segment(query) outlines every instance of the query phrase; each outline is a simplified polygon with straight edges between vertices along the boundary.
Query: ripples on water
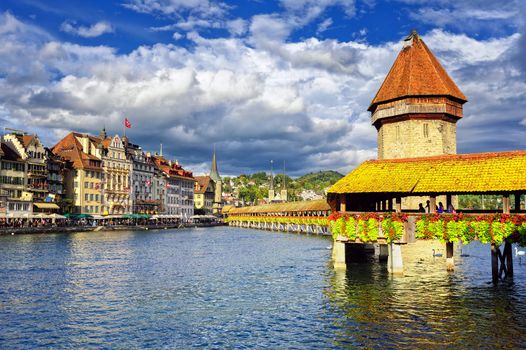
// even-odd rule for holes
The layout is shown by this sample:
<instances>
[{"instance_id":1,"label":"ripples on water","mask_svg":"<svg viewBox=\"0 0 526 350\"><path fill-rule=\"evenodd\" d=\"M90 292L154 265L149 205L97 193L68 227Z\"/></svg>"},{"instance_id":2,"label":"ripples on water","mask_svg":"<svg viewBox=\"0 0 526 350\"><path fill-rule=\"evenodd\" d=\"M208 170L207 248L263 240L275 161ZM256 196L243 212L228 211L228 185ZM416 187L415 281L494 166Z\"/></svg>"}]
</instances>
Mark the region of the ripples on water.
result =
<instances>
[{"instance_id":1,"label":"ripples on water","mask_svg":"<svg viewBox=\"0 0 526 350\"><path fill-rule=\"evenodd\" d=\"M458 263L455 273L446 273L443 259L430 258L430 247L420 247L406 267L406 277L390 278L384 264L352 264L347 272L335 272L330 266L330 240L320 237L227 228L170 231L92 233L6 236L0 237L0 349L45 347L64 348L180 348L252 349L379 348L518 348L526 346L526 265L515 264L515 283L504 283L496 287L490 284L489 248L475 243L463 249L471 254Z\"/></svg>"}]
</instances>

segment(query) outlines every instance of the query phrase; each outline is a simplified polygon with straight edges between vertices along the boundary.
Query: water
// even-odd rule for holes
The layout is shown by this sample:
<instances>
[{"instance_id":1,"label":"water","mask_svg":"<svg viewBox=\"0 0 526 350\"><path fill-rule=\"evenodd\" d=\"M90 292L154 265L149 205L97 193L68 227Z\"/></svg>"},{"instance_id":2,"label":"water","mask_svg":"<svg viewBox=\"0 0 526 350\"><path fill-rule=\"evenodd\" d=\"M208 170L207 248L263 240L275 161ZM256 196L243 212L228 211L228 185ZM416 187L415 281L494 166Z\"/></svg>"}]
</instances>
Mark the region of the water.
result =
<instances>
[{"instance_id":1,"label":"water","mask_svg":"<svg viewBox=\"0 0 526 350\"><path fill-rule=\"evenodd\" d=\"M457 260L457 269L453 274L445 272L444 260L430 257L428 247L421 247L407 266L406 277L390 279L385 266L377 263L351 265L346 273L335 272L330 266L330 240L320 237L227 228L144 232L97 232L72 234L0 236L0 349L50 347L56 348L277 349L406 348L526 348L526 265L515 264L515 282L491 286L489 248L476 243L464 248L471 256Z\"/></svg>"}]
</instances>

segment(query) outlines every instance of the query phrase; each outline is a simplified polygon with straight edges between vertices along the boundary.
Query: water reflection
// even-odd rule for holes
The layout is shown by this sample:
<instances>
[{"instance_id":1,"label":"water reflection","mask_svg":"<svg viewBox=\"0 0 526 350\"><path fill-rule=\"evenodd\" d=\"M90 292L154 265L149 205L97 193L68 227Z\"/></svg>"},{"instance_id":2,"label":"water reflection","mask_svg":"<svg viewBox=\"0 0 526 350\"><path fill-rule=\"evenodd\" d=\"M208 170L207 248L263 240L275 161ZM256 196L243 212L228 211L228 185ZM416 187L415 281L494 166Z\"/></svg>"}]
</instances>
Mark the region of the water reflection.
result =
<instances>
[{"instance_id":1,"label":"water reflection","mask_svg":"<svg viewBox=\"0 0 526 350\"><path fill-rule=\"evenodd\" d=\"M444 260L429 257L432 246L427 245L405 248L404 255L413 254L404 259L406 274L402 277L390 278L385 265L377 263L352 265L345 271L334 271L327 276L330 287L326 291L326 296L330 301L331 312L340 315L333 320L338 330L335 337L335 344L342 347L395 348L519 348L526 346L526 339L522 333L526 328L526 314L524 269L519 269L514 278L522 283L505 282L497 286L490 285L489 262L489 247L475 243L463 249L471 252L470 257L457 258L456 272L446 273Z\"/></svg>"},{"instance_id":2,"label":"water reflection","mask_svg":"<svg viewBox=\"0 0 526 350\"><path fill-rule=\"evenodd\" d=\"M458 248L454 273L445 272L445 258L432 258L432 245L404 246L405 277L391 278L384 264L352 264L346 272L340 273L330 268L330 240L320 237L240 229L218 228L214 229L138 232L84 233L66 235L0 236L0 349L48 347L53 348L81 348L274 349L411 348L518 348L526 346L523 335L526 330L526 265L515 264L515 282L492 286L489 247L474 243L462 249L469 257L460 257Z\"/></svg>"}]
</instances>

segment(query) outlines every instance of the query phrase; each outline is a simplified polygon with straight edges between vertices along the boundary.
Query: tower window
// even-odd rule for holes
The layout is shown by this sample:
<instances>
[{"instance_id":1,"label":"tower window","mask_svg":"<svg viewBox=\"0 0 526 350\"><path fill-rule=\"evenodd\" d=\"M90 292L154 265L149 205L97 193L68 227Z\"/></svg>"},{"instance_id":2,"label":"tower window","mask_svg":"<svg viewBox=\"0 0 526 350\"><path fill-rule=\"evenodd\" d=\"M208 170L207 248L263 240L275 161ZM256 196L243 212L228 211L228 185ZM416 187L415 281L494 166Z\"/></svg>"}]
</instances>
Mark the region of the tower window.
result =
<instances>
[{"instance_id":1,"label":"tower window","mask_svg":"<svg viewBox=\"0 0 526 350\"><path fill-rule=\"evenodd\" d=\"M423 134L425 138L428 138L429 136L429 128L428 123L424 123L423 126Z\"/></svg>"}]
</instances>

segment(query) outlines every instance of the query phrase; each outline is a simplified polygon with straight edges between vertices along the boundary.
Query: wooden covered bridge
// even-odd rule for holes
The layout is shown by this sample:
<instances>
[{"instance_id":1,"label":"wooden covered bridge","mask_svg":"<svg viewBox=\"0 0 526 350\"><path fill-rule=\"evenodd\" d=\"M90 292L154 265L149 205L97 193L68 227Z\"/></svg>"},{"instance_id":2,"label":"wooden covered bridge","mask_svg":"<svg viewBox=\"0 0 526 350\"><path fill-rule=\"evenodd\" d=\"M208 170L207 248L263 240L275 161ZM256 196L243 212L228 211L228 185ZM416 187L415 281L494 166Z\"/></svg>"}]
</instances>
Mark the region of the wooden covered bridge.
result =
<instances>
[{"instance_id":1,"label":"wooden covered bridge","mask_svg":"<svg viewBox=\"0 0 526 350\"><path fill-rule=\"evenodd\" d=\"M277 203L255 206L239 207L240 208L226 206L223 210L223 214L227 223L231 226L260 229L274 231L305 233L325 235L330 235L328 228L328 217L330 213L330 207L326 200L316 200L314 201L309 201Z\"/></svg>"},{"instance_id":2,"label":"wooden covered bridge","mask_svg":"<svg viewBox=\"0 0 526 350\"><path fill-rule=\"evenodd\" d=\"M491 244L493 280L513 275L511 242L523 240L522 233L526 234L525 200L526 186L526 151L505 152L470 154L415 158L374 160L365 162L339 181L329 189L328 201L333 211L348 214L370 212L384 213L388 212L403 213L407 215L403 236L391 243L392 260L389 266L392 272L403 272L402 245L414 242L418 238L442 239L446 241L446 249L448 269L453 269L453 242L464 238L477 239ZM445 212L456 202L457 196L464 194L488 194L502 196L502 215L496 216L489 211L457 210L455 214ZM336 254L337 263L346 265L345 244L360 242L341 234L334 245L340 245L340 255ZM425 205L429 203L428 215L418 211L419 204ZM436 214L439 201L443 201L444 214ZM432 237L426 237L426 225L433 225ZM420 237L418 230L419 221L428 220L420 225ZM436 228L436 222L440 223L440 233ZM488 222L481 229L479 222ZM502 243L505 248L502 252L499 247ZM449 220L454 223L448 226Z\"/></svg>"}]
</instances>

